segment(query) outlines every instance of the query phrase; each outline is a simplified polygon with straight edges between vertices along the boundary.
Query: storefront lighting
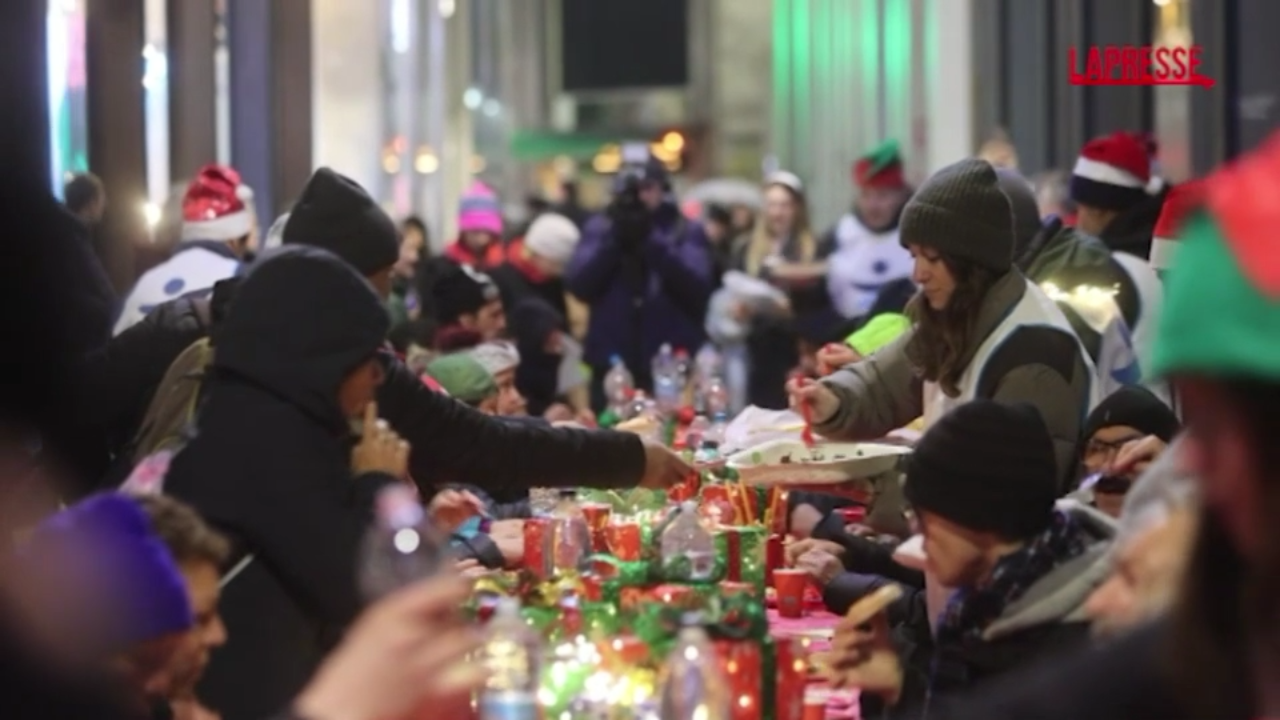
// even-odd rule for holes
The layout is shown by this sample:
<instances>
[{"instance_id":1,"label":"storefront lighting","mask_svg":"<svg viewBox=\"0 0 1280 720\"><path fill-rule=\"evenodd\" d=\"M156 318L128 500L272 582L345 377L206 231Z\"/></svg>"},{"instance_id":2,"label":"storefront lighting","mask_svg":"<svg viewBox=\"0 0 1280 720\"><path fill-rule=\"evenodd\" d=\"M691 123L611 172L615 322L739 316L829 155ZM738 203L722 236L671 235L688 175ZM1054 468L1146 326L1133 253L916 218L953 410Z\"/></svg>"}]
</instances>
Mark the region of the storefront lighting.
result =
<instances>
[{"instance_id":1,"label":"storefront lighting","mask_svg":"<svg viewBox=\"0 0 1280 720\"><path fill-rule=\"evenodd\" d=\"M438 171L440 164L439 159L435 153L429 149L422 149L416 154L414 165L415 171L421 174L428 175Z\"/></svg>"},{"instance_id":2,"label":"storefront lighting","mask_svg":"<svg viewBox=\"0 0 1280 720\"><path fill-rule=\"evenodd\" d=\"M153 229L159 224L161 217L161 209L156 203L150 202L144 202L142 206L142 211L148 228Z\"/></svg>"},{"instance_id":3,"label":"storefront lighting","mask_svg":"<svg viewBox=\"0 0 1280 720\"><path fill-rule=\"evenodd\" d=\"M685 138L678 132L672 131L667 133L661 138L661 146L671 153L680 153L685 147Z\"/></svg>"},{"instance_id":4,"label":"storefront lighting","mask_svg":"<svg viewBox=\"0 0 1280 720\"><path fill-rule=\"evenodd\" d=\"M395 155L386 155L383 159L383 168L386 173L394 175L399 173L401 165L399 157Z\"/></svg>"},{"instance_id":5,"label":"storefront lighting","mask_svg":"<svg viewBox=\"0 0 1280 720\"><path fill-rule=\"evenodd\" d=\"M1162 7L1166 6L1170 4L1171 0L1153 0L1154 4L1158 6Z\"/></svg>"},{"instance_id":6,"label":"storefront lighting","mask_svg":"<svg viewBox=\"0 0 1280 720\"><path fill-rule=\"evenodd\" d=\"M468 109L473 110L479 109L484 101L483 91L473 87L468 89L464 92L463 99L464 104Z\"/></svg>"},{"instance_id":7,"label":"storefront lighting","mask_svg":"<svg viewBox=\"0 0 1280 720\"><path fill-rule=\"evenodd\" d=\"M483 101L483 111L486 116L491 117L495 117L499 115L501 111L501 105L498 100L491 98Z\"/></svg>"},{"instance_id":8,"label":"storefront lighting","mask_svg":"<svg viewBox=\"0 0 1280 720\"><path fill-rule=\"evenodd\" d=\"M412 22L410 0L393 0L391 8L391 29L393 50L398 54L404 54L408 52L411 44L411 28Z\"/></svg>"},{"instance_id":9,"label":"storefront lighting","mask_svg":"<svg viewBox=\"0 0 1280 720\"><path fill-rule=\"evenodd\" d=\"M439 0L439 12L444 19L448 19L452 17L456 10L456 0Z\"/></svg>"}]
</instances>

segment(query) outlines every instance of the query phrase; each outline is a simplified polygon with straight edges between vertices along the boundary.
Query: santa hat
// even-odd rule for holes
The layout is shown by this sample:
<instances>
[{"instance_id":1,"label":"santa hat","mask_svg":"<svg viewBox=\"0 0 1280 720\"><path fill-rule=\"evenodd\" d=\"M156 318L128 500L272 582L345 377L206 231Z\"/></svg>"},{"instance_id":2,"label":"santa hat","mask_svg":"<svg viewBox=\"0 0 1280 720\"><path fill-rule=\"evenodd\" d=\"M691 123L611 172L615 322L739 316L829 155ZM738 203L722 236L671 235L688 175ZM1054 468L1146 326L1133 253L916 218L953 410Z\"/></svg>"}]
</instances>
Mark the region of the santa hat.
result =
<instances>
[{"instance_id":1,"label":"santa hat","mask_svg":"<svg viewBox=\"0 0 1280 720\"><path fill-rule=\"evenodd\" d=\"M1150 158L1145 144L1132 134L1119 132L1091 140L1083 148L1073 170L1070 189L1072 199L1082 205L1108 210L1123 211L1136 205L1147 197L1146 188L1150 180Z\"/></svg>"},{"instance_id":2,"label":"santa hat","mask_svg":"<svg viewBox=\"0 0 1280 720\"><path fill-rule=\"evenodd\" d=\"M250 205L253 197L252 190L242 183L239 173L229 167L218 165L207 165L199 171L188 187L183 200L183 224L181 237L183 241L209 240L214 241L226 241L235 240L249 234L253 228L254 218Z\"/></svg>"},{"instance_id":3,"label":"santa hat","mask_svg":"<svg viewBox=\"0 0 1280 720\"><path fill-rule=\"evenodd\" d=\"M526 248L531 252L559 266L567 265L581 238L581 231L571 220L562 215L551 213L544 213L533 222L526 233L524 241Z\"/></svg>"},{"instance_id":4,"label":"santa hat","mask_svg":"<svg viewBox=\"0 0 1280 720\"><path fill-rule=\"evenodd\" d=\"M1166 188L1166 182L1164 178L1158 171L1159 166L1158 162L1159 146L1154 134L1147 132L1132 132L1128 133L1145 148L1149 161L1149 171L1150 177L1145 189L1149 195L1158 195Z\"/></svg>"},{"instance_id":5,"label":"santa hat","mask_svg":"<svg viewBox=\"0 0 1280 720\"><path fill-rule=\"evenodd\" d=\"M1166 270L1172 267L1173 259L1182 226L1191 213L1203 202L1203 185L1198 180L1173 186L1165 197L1159 217L1154 227L1152 244L1149 257L1149 263L1155 270Z\"/></svg>"},{"instance_id":6,"label":"santa hat","mask_svg":"<svg viewBox=\"0 0 1280 720\"><path fill-rule=\"evenodd\" d=\"M906 187L899 144L896 140L888 140L857 159L853 167L853 182L860 188L873 188L901 189Z\"/></svg>"},{"instance_id":7,"label":"santa hat","mask_svg":"<svg viewBox=\"0 0 1280 720\"><path fill-rule=\"evenodd\" d=\"M487 232L501 236L503 229L503 223L500 204L495 193L483 183L475 181L461 198L459 212L458 227L460 232L474 231Z\"/></svg>"}]
</instances>

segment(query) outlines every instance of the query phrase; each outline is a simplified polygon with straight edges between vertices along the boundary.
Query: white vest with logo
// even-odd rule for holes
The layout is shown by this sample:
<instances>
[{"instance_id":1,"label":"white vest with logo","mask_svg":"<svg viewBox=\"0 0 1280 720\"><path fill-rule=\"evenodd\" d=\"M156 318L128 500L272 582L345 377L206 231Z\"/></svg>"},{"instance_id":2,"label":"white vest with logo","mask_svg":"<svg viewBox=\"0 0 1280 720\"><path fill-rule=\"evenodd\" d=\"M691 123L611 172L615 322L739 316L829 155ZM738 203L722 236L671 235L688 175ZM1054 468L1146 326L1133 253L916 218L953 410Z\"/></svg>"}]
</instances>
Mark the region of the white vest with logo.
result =
<instances>
[{"instance_id":1,"label":"white vest with logo","mask_svg":"<svg viewBox=\"0 0 1280 720\"><path fill-rule=\"evenodd\" d=\"M846 318L858 317L870 310L882 288L890 282L911 276L914 263L908 250L900 245L898 229L876 234L864 226L853 214L849 213L842 217L835 231L837 247L828 259L828 291L835 309Z\"/></svg>"},{"instance_id":2,"label":"white vest with logo","mask_svg":"<svg viewBox=\"0 0 1280 720\"><path fill-rule=\"evenodd\" d=\"M982 342L958 383L960 394L954 398L947 395L937 382L926 382L923 389L924 423L926 429L952 409L974 399L978 383L987 361L1020 326L1048 326L1064 331L1073 338L1089 373L1089 395L1086 413L1098 402L1098 385L1095 367L1062 311L1041 289L1029 281L1025 281L1026 290L1020 300L988 336Z\"/></svg>"}]
</instances>

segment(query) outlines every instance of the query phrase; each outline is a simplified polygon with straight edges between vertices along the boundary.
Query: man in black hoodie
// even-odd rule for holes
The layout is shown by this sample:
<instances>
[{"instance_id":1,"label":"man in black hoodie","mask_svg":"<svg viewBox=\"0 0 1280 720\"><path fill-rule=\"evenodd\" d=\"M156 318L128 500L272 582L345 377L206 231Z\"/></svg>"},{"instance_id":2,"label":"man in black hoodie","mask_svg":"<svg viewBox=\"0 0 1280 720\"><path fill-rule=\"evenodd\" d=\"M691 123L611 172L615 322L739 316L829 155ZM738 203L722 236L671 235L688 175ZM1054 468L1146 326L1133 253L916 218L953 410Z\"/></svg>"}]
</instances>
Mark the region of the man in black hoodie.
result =
<instances>
[{"instance_id":1,"label":"man in black hoodie","mask_svg":"<svg viewBox=\"0 0 1280 720\"><path fill-rule=\"evenodd\" d=\"M217 351L206 384L197 433L172 461L165 479L165 491L195 507L205 519L233 538L243 570L226 580L221 604L230 642L214 654L198 695L227 718L260 718L280 709L305 684L323 656L362 607L353 576L359 545L370 520L375 492L399 479L375 468L357 475L353 471L350 421L362 414L383 374L381 349L390 320L373 288L337 257L316 248L294 247L271 252L255 265L240 285L233 308L216 332Z\"/></svg>"},{"instance_id":2,"label":"man in black hoodie","mask_svg":"<svg viewBox=\"0 0 1280 720\"><path fill-rule=\"evenodd\" d=\"M469 482L491 490L540 486L661 486L677 482L689 469L665 447L642 444L634 435L509 424L490 418L429 390L398 358L388 357L386 378L378 393L379 414L416 449L410 458L410 474L426 489L452 482ZM191 343L210 334L230 308L239 279L220 282L210 299L184 298L161 305L138 324L116 337L85 373L95 392L83 410L110 441L117 456L129 455L127 445L139 428L148 404L170 363ZM399 256L398 235L393 221L358 184L324 167L314 174L292 211L284 232L284 243L310 245L328 249L359 271L384 296L390 290L391 270ZM129 471L113 471L108 482L121 482ZM105 469L107 458L98 457L98 467Z\"/></svg>"}]
</instances>

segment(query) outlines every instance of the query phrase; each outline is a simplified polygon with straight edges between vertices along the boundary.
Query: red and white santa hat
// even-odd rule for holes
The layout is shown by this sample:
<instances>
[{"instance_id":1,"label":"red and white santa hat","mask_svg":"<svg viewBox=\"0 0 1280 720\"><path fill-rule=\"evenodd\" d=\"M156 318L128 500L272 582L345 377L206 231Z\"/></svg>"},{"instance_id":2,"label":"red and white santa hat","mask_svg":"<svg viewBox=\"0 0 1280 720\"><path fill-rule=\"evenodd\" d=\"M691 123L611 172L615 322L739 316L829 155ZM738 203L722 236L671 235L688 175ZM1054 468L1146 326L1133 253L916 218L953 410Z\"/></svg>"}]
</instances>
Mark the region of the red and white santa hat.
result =
<instances>
[{"instance_id":1,"label":"red and white santa hat","mask_svg":"<svg viewBox=\"0 0 1280 720\"><path fill-rule=\"evenodd\" d=\"M1204 189L1201 181L1189 181L1171 187L1164 200L1161 211L1153 232L1153 239L1148 262L1154 270L1166 270L1172 267L1181 229L1186 220L1204 201Z\"/></svg>"},{"instance_id":2,"label":"red and white santa hat","mask_svg":"<svg viewBox=\"0 0 1280 720\"><path fill-rule=\"evenodd\" d=\"M1073 170L1070 187L1071 197L1078 204L1106 210L1124 211L1138 204L1148 197L1146 188L1150 180L1150 158L1146 144L1132 133L1118 132L1111 135L1090 140L1083 148Z\"/></svg>"},{"instance_id":3,"label":"red and white santa hat","mask_svg":"<svg viewBox=\"0 0 1280 720\"><path fill-rule=\"evenodd\" d=\"M227 166L212 164L206 166L199 171L188 186L183 202L183 223L181 239L185 241L196 241L200 240L221 241L235 240L249 234L254 227L254 213L252 209L253 191L243 183L238 172Z\"/></svg>"}]
</instances>

